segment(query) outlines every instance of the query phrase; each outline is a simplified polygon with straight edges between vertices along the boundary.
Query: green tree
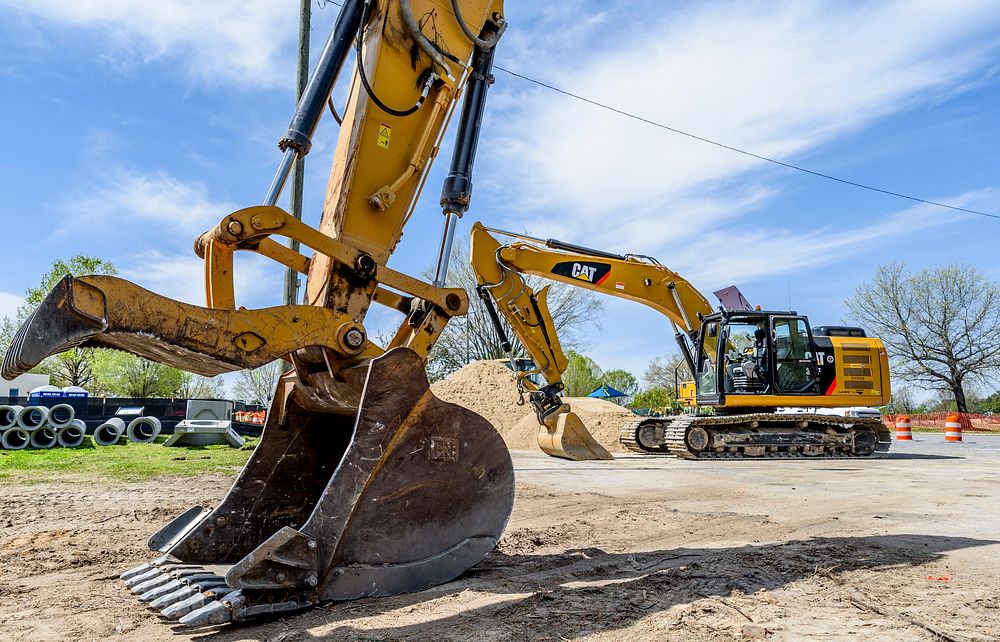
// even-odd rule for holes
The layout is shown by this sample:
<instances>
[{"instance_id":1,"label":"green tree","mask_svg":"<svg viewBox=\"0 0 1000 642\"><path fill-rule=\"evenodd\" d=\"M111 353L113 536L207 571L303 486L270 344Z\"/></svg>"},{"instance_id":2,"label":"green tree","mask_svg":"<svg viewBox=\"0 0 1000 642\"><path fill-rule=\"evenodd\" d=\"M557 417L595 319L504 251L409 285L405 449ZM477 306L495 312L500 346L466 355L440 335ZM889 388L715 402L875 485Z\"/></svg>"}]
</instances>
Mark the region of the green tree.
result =
<instances>
[{"instance_id":1,"label":"green tree","mask_svg":"<svg viewBox=\"0 0 1000 642\"><path fill-rule=\"evenodd\" d=\"M853 318L885 343L895 375L915 384L949 391L959 412L968 412L967 386L975 382L986 384L1000 372L1000 285L973 266L952 264L909 274L902 263L889 263L881 267L870 282L857 286L854 295L845 302Z\"/></svg>"},{"instance_id":2,"label":"green tree","mask_svg":"<svg viewBox=\"0 0 1000 642\"><path fill-rule=\"evenodd\" d=\"M143 398L174 397L182 388L185 375L181 370L152 361L128 353L111 350L100 350L95 352L93 362L95 389L100 393L110 396Z\"/></svg>"},{"instance_id":3,"label":"green tree","mask_svg":"<svg viewBox=\"0 0 1000 642\"><path fill-rule=\"evenodd\" d=\"M633 395L637 392L639 387L636 377L629 372L623 369L616 369L604 372L601 378L601 383L605 384L622 392L627 396L610 400L619 405L625 406Z\"/></svg>"},{"instance_id":4,"label":"green tree","mask_svg":"<svg viewBox=\"0 0 1000 642\"><path fill-rule=\"evenodd\" d=\"M566 396L575 397L585 396L601 385L601 378L602 372L599 366L593 360L570 349L566 354L568 364L562 378Z\"/></svg>"},{"instance_id":5,"label":"green tree","mask_svg":"<svg viewBox=\"0 0 1000 642\"><path fill-rule=\"evenodd\" d=\"M672 405L673 399L673 395L665 389L661 387L652 387L643 390L635 394L628 406L636 410L647 409L654 413L667 413Z\"/></svg>"}]
</instances>

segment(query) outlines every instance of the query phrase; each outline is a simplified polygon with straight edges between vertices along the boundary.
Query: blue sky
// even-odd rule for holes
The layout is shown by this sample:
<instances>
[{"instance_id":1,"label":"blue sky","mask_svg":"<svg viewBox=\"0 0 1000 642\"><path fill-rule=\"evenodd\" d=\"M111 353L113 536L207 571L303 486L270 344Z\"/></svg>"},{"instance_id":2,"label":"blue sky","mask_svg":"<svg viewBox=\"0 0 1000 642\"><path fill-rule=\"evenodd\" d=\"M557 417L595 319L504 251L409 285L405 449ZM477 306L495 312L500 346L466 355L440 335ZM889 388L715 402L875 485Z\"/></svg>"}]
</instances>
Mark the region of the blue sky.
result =
<instances>
[{"instance_id":1,"label":"blue sky","mask_svg":"<svg viewBox=\"0 0 1000 642\"><path fill-rule=\"evenodd\" d=\"M111 258L128 278L162 293L198 304L203 299L200 263L191 250L193 239L231 210L260 202L279 157L275 145L292 112L297 3L293 0L160 0L0 0L0 129L7 150L0 161L6 275L0 286L0 314L10 314L52 261L79 252ZM841 177L974 209L1000 214L1000 5L991 1L783 2L507 1L508 28L496 64L677 128ZM736 283L751 302L776 309L790 304L818 324L843 321L845 298L886 260L904 260L915 269L960 259L1000 279L1000 222L858 190L770 165L645 125L534 86L497 71L480 148L473 209L460 226L465 234L473 220L616 251L651 254L707 292ZM605 317L588 332L589 352L604 369L624 367L640 375L651 357L671 351L672 335L665 319L632 303L605 299ZM441 223L437 199L447 160L438 163L391 265L417 275L432 261ZM251 307L277 304L281 295L281 271L256 257L237 262L240 304ZM321 126L307 165L306 221L317 224L337 129L329 118ZM315 6L313 48L321 48L338 8Z\"/></svg>"}]
</instances>

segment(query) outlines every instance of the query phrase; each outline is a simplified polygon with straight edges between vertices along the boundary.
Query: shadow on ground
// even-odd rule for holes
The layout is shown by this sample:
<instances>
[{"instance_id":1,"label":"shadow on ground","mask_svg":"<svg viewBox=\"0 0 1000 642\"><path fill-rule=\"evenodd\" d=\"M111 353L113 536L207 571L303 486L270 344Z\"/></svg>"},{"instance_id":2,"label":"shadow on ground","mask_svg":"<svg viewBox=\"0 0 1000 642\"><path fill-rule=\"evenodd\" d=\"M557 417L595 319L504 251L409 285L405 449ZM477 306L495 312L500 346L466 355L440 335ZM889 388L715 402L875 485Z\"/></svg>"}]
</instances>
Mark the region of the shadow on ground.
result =
<instances>
[{"instance_id":1,"label":"shadow on ground","mask_svg":"<svg viewBox=\"0 0 1000 642\"><path fill-rule=\"evenodd\" d=\"M691 603L703 598L724 598L736 590L748 595L760 590L776 590L820 573L837 574L856 570L918 565L942 559L944 552L998 543L992 540L924 535L887 535L862 537L814 538L783 543L722 548L682 548L631 553L607 553L599 549L573 549L557 554L524 554L500 548L456 581L416 594L327 605L280 620L219 629L200 635L199 640L225 640L248 637L265 640L405 640L534 639L543 631L547 639L571 639L594 632L626 629L640 619L676 605ZM413 624L371 629L335 623L405 610L424 601L458 596L466 590L518 597ZM306 631L317 626L329 631L320 637ZM575 581L584 585L564 586Z\"/></svg>"}]
</instances>

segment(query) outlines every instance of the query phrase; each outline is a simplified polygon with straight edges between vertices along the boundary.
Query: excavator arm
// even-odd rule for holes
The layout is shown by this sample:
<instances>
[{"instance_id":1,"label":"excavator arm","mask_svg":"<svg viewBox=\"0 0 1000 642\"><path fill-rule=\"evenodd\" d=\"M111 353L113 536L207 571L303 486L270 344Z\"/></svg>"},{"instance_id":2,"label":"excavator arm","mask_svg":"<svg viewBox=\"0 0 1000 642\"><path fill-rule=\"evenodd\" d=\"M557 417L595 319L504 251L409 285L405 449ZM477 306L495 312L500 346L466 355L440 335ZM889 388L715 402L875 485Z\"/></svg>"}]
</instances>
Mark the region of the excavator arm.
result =
<instances>
[{"instance_id":1,"label":"excavator arm","mask_svg":"<svg viewBox=\"0 0 1000 642\"><path fill-rule=\"evenodd\" d=\"M260 443L224 500L211 511L196 506L153 535L149 544L159 557L122 575L129 587L165 617L196 627L296 609L321 602L421 590L459 575L493 549L505 526L513 504L513 473L509 454L492 425L473 412L438 400L429 390L423 361L449 319L468 310L465 291L443 287L456 221L469 208L472 168L495 47L505 27L502 0L347 0L279 147L283 156L262 204L228 214L195 241L195 253L204 260L205 307L171 300L124 280L107 276L65 277L20 329L2 365L8 379L37 366L45 357L77 346L115 348L207 376L257 366L283 357L295 366L279 380ZM356 57L319 228L309 226L276 206L294 161L307 155L340 72L352 51ZM444 222L435 281L430 284L387 267L416 203L447 126L463 96L452 163L441 197ZM239 306L233 277L239 252L255 252L307 276L304 304L254 309ZM373 302L399 311L403 319L387 346L370 340L364 321ZM296 240L312 254L289 250L284 240Z\"/></svg>"},{"instance_id":2,"label":"excavator arm","mask_svg":"<svg viewBox=\"0 0 1000 642\"><path fill-rule=\"evenodd\" d=\"M489 229L477 222L472 227L470 259L477 278L479 294L502 337L504 332L498 313L505 319L536 365L536 371L517 373L518 386L527 393L541 425L538 437L539 447L548 454L576 460L611 458L610 454L594 440L578 417L562 399L562 377L567 365L546 301L548 285L536 292L526 283L522 275L533 275L645 304L668 317L672 323L679 346L694 371L693 349L704 316L711 313L711 305L690 283L674 272L647 257L618 255L553 240L536 239L525 235ZM513 243L501 244L490 232L521 239ZM546 386L537 386L528 377L537 372L545 378Z\"/></svg>"}]
</instances>

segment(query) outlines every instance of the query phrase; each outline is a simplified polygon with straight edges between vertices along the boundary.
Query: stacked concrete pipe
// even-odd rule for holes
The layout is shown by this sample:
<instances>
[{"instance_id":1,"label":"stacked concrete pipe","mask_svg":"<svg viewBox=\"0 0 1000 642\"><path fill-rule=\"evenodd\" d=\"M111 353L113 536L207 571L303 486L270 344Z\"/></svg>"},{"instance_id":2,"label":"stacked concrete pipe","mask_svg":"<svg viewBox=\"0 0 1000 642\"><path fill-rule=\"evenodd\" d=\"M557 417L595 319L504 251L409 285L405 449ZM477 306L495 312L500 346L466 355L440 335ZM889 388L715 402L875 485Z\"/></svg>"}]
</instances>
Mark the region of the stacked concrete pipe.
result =
<instances>
[{"instance_id":1,"label":"stacked concrete pipe","mask_svg":"<svg viewBox=\"0 0 1000 642\"><path fill-rule=\"evenodd\" d=\"M48 409L48 424L57 431L71 425L75 418L75 409L70 404L57 404Z\"/></svg>"},{"instance_id":2,"label":"stacked concrete pipe","mask_svg":"<svg viewBox=\"0 0 1000 642\"><path fill-rule=\"evenodd\" d=\"M74 448L81 446L84 442L87 428L85 422L79 419L74 418L69 425L60 428L57 432L57 437L58 445L62 447Z\"/></svg>"},{"instance_id":3,"label":"stacked concrete pipe","mask_svg":"<svg viewBox=\"0 0 1000 642\"><path fill-rule=\"evenodd\" d=\"M17 420L20 413L25 407L18 405L0 405L0 432L17 426Z\"/></svg>"},{"instance_id":4,"label":"stacked concrete pipe","mask_svg":"<svg viewBox=\"0 0 1000 642\"><path fill-rule=\"evenodd\" d=\"M126 429L125 421L117 417L112 417L97 427L93 434L93 439L96 446L108 446L117 444Z\"/></svg>"},{"instance_id":5,"label":"stacked concrete pipe","mask_svg":"<svg viewBox=\"0 0 1000 642\"><path fill-rule=\"evenodd\" d=\"M133 442L142 443L154 443L161 430L161 423L157 417L138 417L130 422L127 427L126 432L128 439Z\"/></svg>"},{"instance_id":6,"label":"stacked concrete pipe","mask_svg":"<svg viewBox=\"0 0 1000 642\"><path fill-rule=\"evenodd\" d=\"M29 443L32 448L41 449L47 449L55 447L58 443L58 437L56 429L46 424L44 424L30 431Z\"/></svg>"},{"instance_id":7,"label":"stacked concrete pipe","mask_svg":"<svg viewBox=\"0 0 1000 642\"><path fill-rule=\"evenodd\" d=\"M43 406L26 406L21 409L17 417L17 426L30 432L45 426L48 420L49 409Z\"/></svg>"},{"instance_id":8,"label":"stacked concrete pipe","mask_svg":"<svg viewBox=\"0 0 1000 642\"><path fill-rule=\"evenodd\" d=\"M14 426L3 431L2 436L0 436L0 446L7 450L21 450L27 447L30 443L30 433L26 430L20 427Z\"/></svg>"}]
</instances>

